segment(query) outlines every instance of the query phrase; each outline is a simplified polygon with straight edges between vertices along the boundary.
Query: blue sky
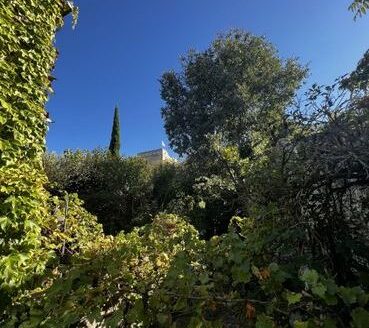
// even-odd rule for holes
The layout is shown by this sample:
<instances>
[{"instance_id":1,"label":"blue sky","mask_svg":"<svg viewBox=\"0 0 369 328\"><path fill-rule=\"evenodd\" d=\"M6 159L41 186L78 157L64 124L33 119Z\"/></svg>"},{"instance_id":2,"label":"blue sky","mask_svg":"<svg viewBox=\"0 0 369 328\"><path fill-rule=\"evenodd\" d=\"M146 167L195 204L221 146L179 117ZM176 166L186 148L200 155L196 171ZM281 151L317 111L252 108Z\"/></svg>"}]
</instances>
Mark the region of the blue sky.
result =
<instances>
[{"instance_id":1,"label":"blue sky","mask_svg":"<svg viewBox=\"0 0 369 328\"><path fill-rule=\"evenodd\" d=\"M158 80L163 72L170 69L179 69L179 57L191 48L199 50L205 49L218 33L227 31L232 28L241 28L258 35L264 35L276 46L282 57L299 57L301 63L310 65L309 83L331 83L336 77L352 70L369 45L369 16L354 22L351 13L346 10L350 0L156 0L75 0L80 9L79 21L76 29L72 31L70 19L58 34L56 44L60 54L54 74L57 79L54 83L55 92L46 106L55 122L51 127L47 139L48 151L61 152L66 149L92 149L98 147L106 147L109 143L114 106L118 104L120 108L122 147L122 153L128 155L160 147L162 139L167 143L160 112L162 106Z\"/></svg>"}]
</instances>

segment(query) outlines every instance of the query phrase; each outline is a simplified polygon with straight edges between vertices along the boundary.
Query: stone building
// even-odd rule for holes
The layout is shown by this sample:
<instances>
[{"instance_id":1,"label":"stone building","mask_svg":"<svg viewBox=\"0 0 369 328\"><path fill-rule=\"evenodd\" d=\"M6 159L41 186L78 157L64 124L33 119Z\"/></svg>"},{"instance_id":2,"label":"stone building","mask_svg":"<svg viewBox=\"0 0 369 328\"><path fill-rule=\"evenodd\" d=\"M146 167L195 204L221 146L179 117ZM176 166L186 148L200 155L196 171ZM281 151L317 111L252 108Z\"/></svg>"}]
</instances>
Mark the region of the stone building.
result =
<instances>
[{"instance_id":1,"label":"stone building","mask_svg":"<svg viewBox=\"0 0 369 328\"><path fill-rule=\"evenodd\" d=\"M175 162L176 160L170 157L170 156L166 150L162 148L154 150L138 153L137 155L138 157L145 158L150 164L155 165L159 165L165 162Z\"/></svg>"}]
</instances>

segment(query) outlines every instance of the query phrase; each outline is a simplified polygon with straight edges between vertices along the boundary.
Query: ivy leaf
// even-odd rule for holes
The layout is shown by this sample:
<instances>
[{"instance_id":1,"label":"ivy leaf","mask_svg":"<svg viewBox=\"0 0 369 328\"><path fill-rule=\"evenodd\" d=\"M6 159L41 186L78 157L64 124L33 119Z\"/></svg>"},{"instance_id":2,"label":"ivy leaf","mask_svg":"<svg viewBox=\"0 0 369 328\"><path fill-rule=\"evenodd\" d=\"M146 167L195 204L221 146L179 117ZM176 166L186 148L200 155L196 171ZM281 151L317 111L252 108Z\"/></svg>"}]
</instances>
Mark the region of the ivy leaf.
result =
<instances>
[{"instance_id":1,"label":"ivy leaf","mask_svg":"<svg viewBox=\"0 0 369 328\"><path fill-rule=\"evenodd\" d=\"M353 310L351 314L353 320L351 324L353 328L368 328L369 320L369 312L362 308L357 308Z\"/></svg>"},{"instance_id":2,"label":"ivy leaf","mask_svg":"<svg viewBox=\"0 0 369 328\"><path fill-rule=\"evenodd\" d=\"M289 305L292 305L297 303L300 302L301 298L302 298L302 294L299 293L289 292L286 294L286 298L287 300Z\"/></svg>"},{"instance_id":3,"label":"ivy leaf","mask_svg":"<svg viewBox=\"0 0 369 328\"><path fill-rule=\"evenodd\" d=\"M308 328L309 326L309 322L297 321L295 321L294 324L294 328Z\"/></svg>"},{"instance_id":4,"label":"ivy leaf","mask_svg":"<svg viewBox=\"0 0 369 328\"><path fill-rule=\"evenodd\" d=\"M314 270L310 270L309 269L305 270L301 277L301 280L306 283L310 286L314 286L316 285L319 278L318 272Z\"/></svg>"},{"instance_id":5,"label":"ivy leaf","mask_svg":"<svg viewBox=\"0 0 369 328\"><path fill-rule=\"evenodd\" d=\"M350 305L356 303L357 299L357 290L356 290L353 288L344 287L340 287L339 289L339 293L343 301L348 305Z\"/></svg>"},{"instance_id":6,"label":"ivy leaf","mask_svg":"<svg viewBox=\"0 0 369 328\"><path fill-rule=\"evenodd\" d=\"M4 232L6 228L6 226L11 224L11 222L6 216L2 216L1 218L0 216L0 227Z\"/></svg>"},{"instance_id":7,"label":"ivy leaf","mask_svg":"<svg viewBox=\"0 0 369 328\"><path fill-rule=\"evenodd\" d=\"M121 322L123 319L123 311L115 311L113 315L109 318L106 321L107 326L110 327L118 327Z\"/></svg>"},{"instance_id":8,"label":"ivy leaf","mask_svg":"<svg viewBox=\"0 0 369 328\"><path fill-rule=\"evenodd\" d=\"M187 305L187 300L184 298L180 298L176 303L173 308L176 311L181 311L187 308L188 304Z\"/></svg>"},{"instance_id":9,"label":"ivy leaf","mask_svg":"<svg viewBox=\"0 0 369 328\"><path fill-rule=\"evenodd\" d=\"M264 315L266 314L260 314L262 315L258 315L257 320L255 327L258 328L272 328L274 327L274 323L272 319L268 316Z\"/></svg>"},{"instance_id":10,"label":"ivy leaf","mask_svg":"<svg viewBox=\"0 0 369 328\"><path fill-rule=\"evenodd\" d=\"M199 275L199 279L201 283L202 284L204 285L208 283L210 279L208 274L206 273L202 273Z\"/></svg>"},{"instance_id":11,"label":"ivy leaf","mask_svg":"<svg viewBox=\"0 0 369 328\"><path fill-rule=\"evenodd\" d=\"M127 315L128 319L131 323L138 321L145 317L145 312L143 303L141 299L137 299L134 305L129 311Z\"/></svg>"},{"instance_id":12,"label":"ivy leaf","mask_svg":"<svg viewBox=\"0 0 369 328\"><path fill-rule=\"evenodd\" d=\"M277 272L279 269L279 267L277 263L272 262L269 266L270 271L273 272Z\"/></svg>"},{"instance_id":13,"label":"ivy leaf","mask_svg":"<svg viewBox=\"0 0 369 328\"><path fill-rule=\"evenodd\" d=\"M323 298L325 302L329 305L336 305L338 302L337 297L333 295L331 295L325 294Z\"/></svg>"},{"instance_id":14,"label":"ivy leaf","mask_svg":"<svg viewBox=\"0 0 369 328\"><path fill-rule=\"evenodd\" d=\"M158 323L164 326L167 326L171 321L171 316L170 314L158 313L157 316Z\"/></svg>"},{"instance_id":15,"label":"ivy leaf","mask_svg":"<svg viewBox=\"0 0 369 328\"><path fill-rule=\"evenodd\" d=\"M367 304L369 300L369 294L366 294L364 293L358 296L358 301L359 305L363 306Z\"/></svg>"},{"instance_id":16,"label":"ivy leaf","mask_svg":"<svg viewBox=\"0 0 369 328\"><path fill-rule=\"evenodd\" d=\"M327 293L330 295L335 295L337 293L338 289L338 288L335 282L333 281L335 280L330 279L326 279L324 282L324 284L327 288Z\"/></svg>"},{"instance_id":17,"label":"ivy leaf","mask_svg":"<svg viewBox=\"0 0 369 328\"><path fill-rule=\"evenodd\" d=\"M323 327L326 328L334 328L338 327L336 325L335 319L334 321L332 318L327 318L326 320L325 318L324 325Z\"/></svg>"},{"instance_id":18,"label":"ivy leaf","mask_svg":"<svg viewBox=\"0 0 369 328\"><path fill-rule=\"evenodd\" d=\"M318 283L317 285L312 288L312 290L313 294L320 297L321 298L323 298L327 290L327 287L322 284L323 283Z\"/></svg>"},{"instance_id":19,"label":"ivy leaf","mask_svg":"<svg viewBox=\"0 0 369 328\"><path fill-rule=\"evenodd\" d=\"M199 208L201 209L205 209L206 207L206 202L202 200L198 203Z\"/></svg>"},{"instance_id":20,"label":"ivy leaf","mask_svg":"<svg viewBox=\"0 0 369 328\"><path fill-rule=\"evenodd\" d=\"M249 263L246 262L239 266L234 266L232 269L232 277L234 281L234 283L248 283L250 280L252 276L250 272L250 267Z\"/></svg>"}]
</instances>

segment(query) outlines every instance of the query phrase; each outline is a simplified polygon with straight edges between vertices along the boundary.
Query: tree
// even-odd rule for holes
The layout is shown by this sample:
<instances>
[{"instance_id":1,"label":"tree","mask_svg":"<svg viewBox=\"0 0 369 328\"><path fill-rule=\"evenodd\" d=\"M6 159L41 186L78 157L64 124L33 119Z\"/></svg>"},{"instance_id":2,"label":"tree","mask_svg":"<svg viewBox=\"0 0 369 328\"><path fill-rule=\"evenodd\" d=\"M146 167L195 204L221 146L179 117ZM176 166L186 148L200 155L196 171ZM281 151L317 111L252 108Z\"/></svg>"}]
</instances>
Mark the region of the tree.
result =
<instances>
[{"instance_id":1,"label":"tree","mask_svg":"<svg viewBox=\"0 0 369 328\"><path fill-rule=\"evenodd\" d=\"M110 151L113 156L118 157L120 156L120 129L119 110L117 106L115 107L114 116L110 143L109 148Z\"/></svg>"},{"instance_id":2,"label":"tree","mask_svg":"<svg viewBox=\"0 0 369 328\"><path fill-rule=\"evenodd\" d=\"M369 50L367 50L358 64L356 70L342 80L341 85L342 88L345 88L351 91L355 91L368 92L369 90Z\"/></svg>"},{"instance_id":3,"label":"tree","mask_svg":"<svg viewBox=\"0 0 369 328\"><path fill-rule=\"evenodd\" d=\"M255 130L271 139L275 139L281 128L284 111L291 101L307 72L306 68L300 66L295 59L282 60L278 56L276 49L264 39L239 30L235 30L216 39L209 48L202 52L190 51L182 61L182 72L178 73L171 71L165 73L161 79L161 95L166 104L162 109L162 114L171 146L181 155L194 153L206 143L206 136L218 133L223 135L225 143L237 145L246 155L255 136Z\"/></svg>"},{"instance_id":4,"label":"tree","mask_svg":"<svg viewBox=\"0 0 369 328\"><path fill-rule=\"evenodd\" d=\"M349 5L349 9L355 14L355 19L358 17L360 17L366 14L369 9L369 0L354 0L350 6Z\"/></svg>"}]
</instances>

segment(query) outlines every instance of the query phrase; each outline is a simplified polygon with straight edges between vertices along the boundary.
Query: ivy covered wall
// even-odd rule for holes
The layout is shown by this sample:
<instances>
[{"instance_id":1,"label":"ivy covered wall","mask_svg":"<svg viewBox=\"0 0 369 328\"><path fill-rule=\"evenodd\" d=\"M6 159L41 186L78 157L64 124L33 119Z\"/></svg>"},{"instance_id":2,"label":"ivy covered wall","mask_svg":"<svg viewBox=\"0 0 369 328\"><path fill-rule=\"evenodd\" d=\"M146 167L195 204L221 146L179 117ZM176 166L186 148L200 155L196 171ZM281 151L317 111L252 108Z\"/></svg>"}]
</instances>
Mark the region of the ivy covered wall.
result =
<instances>
[{"instance_id":1,"label":"ivy covered wall","mask_svg":"<svg viewBox=\"0 0 369 328\"><path fill-rule=\"evenodd\" d=\"M46 179L42 166L42 156L45 147L46 121L45 103L51 90L51 74L57 54L54 44L55 31L63 25L63 17L71 11L72 5L62 0L0 0L0 164L0 283L2 288L10 288L22 285L29 278L43 270L49 255L42 247L41 228L47 214L47 194L43 187Z\"/></svg>"}]
</instances>

